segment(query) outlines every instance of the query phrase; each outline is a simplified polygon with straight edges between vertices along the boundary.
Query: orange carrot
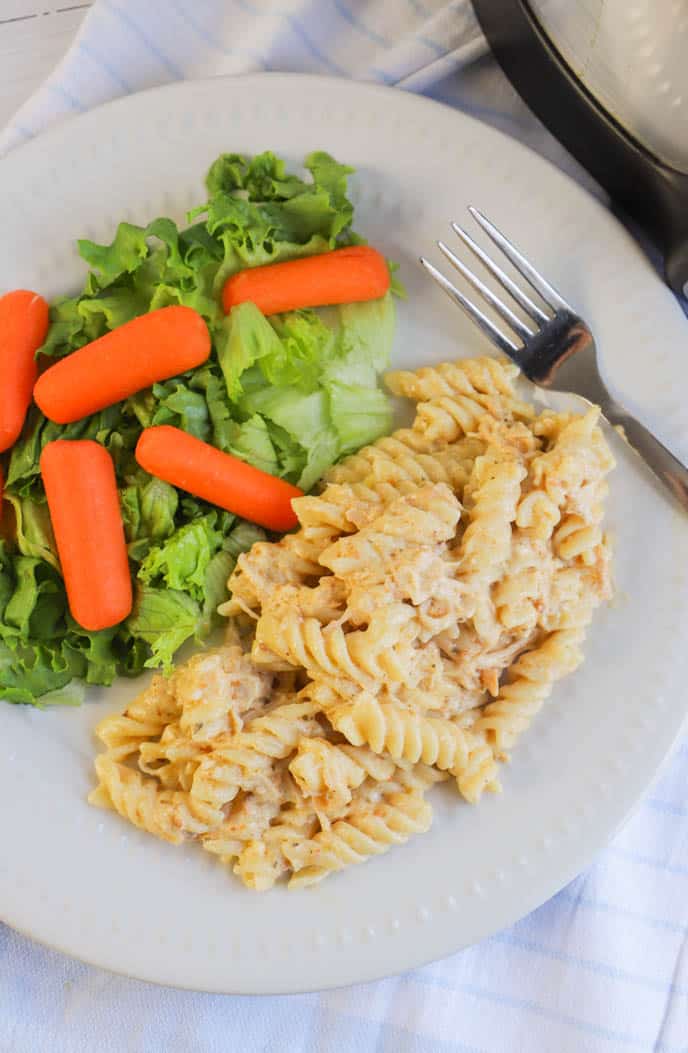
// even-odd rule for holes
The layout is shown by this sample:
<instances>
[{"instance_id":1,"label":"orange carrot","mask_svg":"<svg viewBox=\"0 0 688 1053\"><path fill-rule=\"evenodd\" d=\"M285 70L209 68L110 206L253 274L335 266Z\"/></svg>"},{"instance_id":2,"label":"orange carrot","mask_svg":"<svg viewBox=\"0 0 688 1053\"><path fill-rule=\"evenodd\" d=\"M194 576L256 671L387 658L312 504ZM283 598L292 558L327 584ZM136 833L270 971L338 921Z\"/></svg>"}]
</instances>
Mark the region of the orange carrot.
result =
<instances>
[{"instance_id":1,"label":"orange carrot","mask_svg":"<svg viewBox=\"0 0 688 1053\"><path fill-rule=\"evenodd\" d=\"M93 440L56 440L45 447L39 460L70 609L75 620L85 629L93 631L114 626L130 613L132 606L132 587L113 462L106 449Z\"/></svg>"},{"instance_id":2,"label":"orange carrot","mask_svg":"<svg viewBox=\"0 0 688 1053\"><path fill-rule=\"evenodd\" d=\"M48 325L48 305L40 295L28 290L17 290L0 297L0 452L9 449L19 436L31 398L37 374L35 352L44 341Z\"/></svg>"},{"instance_id":3,"label":"orange carrot","mask_svg":"<svg viewBox=\"0 0 688 1053\"><path fill-rule=\"evenodd\" d=\"M222 296L224 310L228 313L233 306L250 300L266 315L302 308L370 300L382 297L390 288L390 277L385 259L378 251L368 246L351 246L314 256L243 270L230 277L224 285Z\"/></svg>"},{"instance_id":4,"label":"orange carrot","mask_svg":"<svg viewBox=\"0 0 688 1053\"><path fill-rule=\"evenodd\" d=\"M42 374L34 388L34 399L44 414L52 420L62 424L75 421L122 400L154 383L182 373L203 363L210 355L210 337L206 323L195 310L182 306L171 306L153 311L124 324L61 360Z\"/></svg>"},{"instance_id":5,"label":"orange carrot","mask_svg":"<svg viewBox=\"0 0 688 1053\"><path fill-rule=\"evenodd\" d=\"M297 487L270 475L172 426L162 425L145 429L139 438L135 452L136 460L144 470L179 488L244 518L276 531L287 531L298 524L291 503L292 499L304 495Z\"/></svg>"}]
</instances>

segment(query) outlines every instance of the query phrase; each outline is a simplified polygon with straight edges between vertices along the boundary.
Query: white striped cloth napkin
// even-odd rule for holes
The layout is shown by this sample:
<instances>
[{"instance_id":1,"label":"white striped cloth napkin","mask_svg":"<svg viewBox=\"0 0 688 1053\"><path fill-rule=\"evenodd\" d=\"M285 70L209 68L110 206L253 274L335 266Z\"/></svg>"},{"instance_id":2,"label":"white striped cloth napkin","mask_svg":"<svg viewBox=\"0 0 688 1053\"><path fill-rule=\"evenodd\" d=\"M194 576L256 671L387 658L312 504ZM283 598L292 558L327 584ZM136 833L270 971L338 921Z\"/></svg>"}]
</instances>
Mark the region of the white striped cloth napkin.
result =
<instances>
[{"instance_id":1,"label":"white striped cloth napkin","mask_svg":"<svg viewBox=\"0 0 688 1053\"><path fill-rule=\"evenodd\" d=\"M44 949L0 926L0 1052L5 1053L117 1053L241 1051L245 1053L516 1053L652 1053L688 1053L688 743L681 746L631 820L593 867L548 903L510 929L477 946L426 968L373 984L319 994L266 999L201 995L154 987L103 972ZM440 97L510 131L591 185L578 167L527 112L489 58L468 0L111 0L96 0L65 60L0 135L0 154L54 123L121 94L179 79L266 69L311 71L380 81Z\"/></svg>"}]
</instances>

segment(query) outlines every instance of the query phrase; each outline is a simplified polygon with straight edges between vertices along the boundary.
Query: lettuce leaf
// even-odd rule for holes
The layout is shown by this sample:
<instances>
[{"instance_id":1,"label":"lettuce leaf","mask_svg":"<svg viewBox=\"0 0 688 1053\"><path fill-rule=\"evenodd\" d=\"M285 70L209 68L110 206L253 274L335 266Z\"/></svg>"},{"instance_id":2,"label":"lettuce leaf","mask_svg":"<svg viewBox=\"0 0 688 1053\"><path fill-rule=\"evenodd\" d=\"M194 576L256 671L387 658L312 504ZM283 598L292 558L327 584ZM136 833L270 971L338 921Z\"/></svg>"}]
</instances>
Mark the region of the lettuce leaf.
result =
<instances>
[{"instance_id":1,"label":"lettuce leaf","mask_svg":"<svg viewBox=\"0 0 688 1053\"><path fill-rule=\"evenodd\" d=\"M303 448L305 460L296 485L308 491L337 457L339 452L338 438L331 421L327 395L323 389L306 395L295 389L271 387L263 389L245 397L240 404L242 410L251 413L258 413L283 430L283 432Z\"/></svg>"},{"instance_id":2,"label":"lettuce leaf","mask_svg":"<svg viewBox=\"0 0 688 1053\"><path fill-rule=\"evenodd\" d=\"M227 596L227 581L236 563L236 557L230 552L223 549L215 553L209 561L206 568L204 579L202 608L199 629L201 637L207 635L218 622L217 609Z\"/></svg>"},{"instance_id":3,"label":"lettuce leaf","mask_svg":"<svg viewBox=\"0 0 688 1053\"><path fill-rule=\"evenodd\" d=\"M19 555L13 560L14 588L6 603L3 615L3 635L6 639L14 635L23 640L46 642L58 636L65 623L66 611L65 593L60 576L54 568L40 558Z\"/></svg>"},{"instance_id":4,"label":"lettuce leaf","mask_svg":"<svg viewBox=\"0 0 688 1053\"><path fill-rule=\"evenodd\" d=\"M0 694L3 700L13 703L45 705L50 704L79 704L84 692L78 687L72 688L73 678L81 675L82 667L65 654L62 647L51 647L39 644L29 644L16 640L0 641Z\"/></svg>"},{"instance_id":5,"label":"lettuce leaf","mask_svg":"<svg viewBox=\"0 0 688 1053\"><path fill-rule=\"evenodd\" d=\"M239 554L249 550L254 543L267 540L267 536L264 530L255 524L240 520L227 536L222 546L223 550L229 553L235 561Z\"/></svg>"},{"instance_id":6,"label":"lettuce leaf","mask_svg":"<svg viewBox=\"0 0 688 1053\"><path fill-rule=\"evenodd\" d=\"M366 302L341 305L322 312L324 319L334 332L336 341L336 354L325 363L323 369L323 381L332 379L344 383L375 387L377 383L377 376L389 366L395 327L395 313L392 297L389 293L380 299Z\"/></svg>"},{"instance_id":7,"label":"lettuce leaf","mask_svg":"<svg viewBox=\"0 0 688 1053\"><path fill-rule=\"evenodd\" d=\"M83 629L69 616L70 631L64 646L72 652L75 661L79 660L85 663L85 672L81 674L87 683L97 685L108 685L113 682L119 670L119 664L117 655L113 648L114 641L117 634L117 627L92 633Z\"/></svg>"},{"instance_id":8,"label":"lettuce leaf","mask_svg":"<svg viewBox=\"0 0 688 1053\"><path fill-rule=\"evenodd\" d=\"M257 412L242 423L232 423L232 430L228 436L227 451L258 468L263 471L273 475L280 475L280 461L271 437L268 422Z\"/></svg>"},{"instance_id":9,"label":"lettuce leaf","mask_svg":"<svg viewBox=\"0 0 688 1053\"><path fill-rule=\"evenodd\" d=\"M6 493L6 500L14 507L16 542L19 553L25 556L35 557L44 560L56 570L59 570L57 550L47 505L28 498L23 498L16 494Z\"/></svg>"},{"instance_id":10,"label":"lettuce leaf","mask_svg":"<svg viewBox=\"0 0 688 1053\"><path fill-rule=\"evenodd\" d=\"M222 542L222 535L216 528L217 516L214 512L186 524L178 529L162 545L152 548L142 562L138 572L138 579L146 584L163 585L170 589L184 591L198 601L202 601L206 573L210 560L219 549Z\"/></svg>"},{"instance_id":11,"label":"lettuce leaf","mask_svg":"<svg viewBox=\"0 0 688 1053\"><path fill-rule=\"evenodd\" d=\"M299 176L287 174L285 162L269 150L252 158L237 153L220 155L211 166L206 177L206 187L211 198L219 192L231 193L237 191L243 191L248 198L261 201L278 200L286 200L302 192L304 185Z\"/></svg>"},{"instance_id":12,"label":"lettuce leaf","mask_svg":"<svg viewBox=\"0 0 688 1053\"><path fill-rule=\"evenodd\" d=\"M266 533L260 528L247 522L240 521L224 540L222 548L211 558L206 569L204 585L204 596L200 629L201 635L207 635L219 621L217 609L227 597L227 580L232 572L239 554L249 550L255 542L266 540Z\"/></svg>"},{"instance_id":13,"label":"lettuce leaf","mask_svg":"<svg viewBox=\"0 0 688 1053\"><path fill-rule=\"evenodd\" d=\"M336 353L335 335L314 310L298 310L271 319L272 326L280 338L280 348L272 356L265 356L258 365L266 380L272 385L286 387L296 387L307 393L315 391L318 387L328 364Z\"/></svg>"},{"instance_id":14,"label":"lettuce leaf","mask_svg":"<svg viewBox=\"0 0 688 1053\"><path fill-rule=\"evenodd\" d=\"M349 454L374 441L389 432L392 426L392 411L387 397L380 389L359 385L344 384L337 381L331 381L327 387L329 398L331 419L339 441L339 453Z\"/></svg>"},{"instance_id":15,"label":"lettuce leaf","mask_svg":"<svg viewBox=\"0 0 688 1053\"><path fill-rule=\"evenodd\" d=\"M149 646L151 654L144 663L145 667L160 667L170 671L175 652L189 639L197 635L201 622L201 611L198 603L183 591L166 588L156 588L143 584L138 584L133 610L125 624L131 635L143 641Z\"/></svg>"},{"instance_id":16,"label":"lettuce leaf","mask_svg":"<svg viewBox=\"0 0 688 1053\"><path fill-rule=\"evenodd\" d=\"M121 222L118 227L114 240L110 245L100 245L85 239L77 241L79 253L99 279L102 287L110 284L124 273L133 273L148 254L145 229L126 222Z\"/></svg>"},{"instance_id":17,"label":"lettuce leaf","mask_svg":"<svg viewBox=\"0 0 688 1053\"><path fill-rule=\"evenodd\" d=\"M278 336L268 320L252 302L246 302L233 309L224 323L218 340L217 355L224 379L228 398L232 401L239 400L244 392L241 380L243 374L261 359L282 355L282 347Z\"/></svg>"},{"instance_id":18,"label":"lettuce leaf","mask_svg":"<svg viewBox=\"0 0 688 1053\"><path fill-rule=\"evenodd\" d=\"M151 425L170 424L181 429L204 441L209 441L211 429L210 415L206 401L200 392L192 390L187 384L175 380L153 385L153 393L158 402L157 407L151 421Z\"/></svg>"}]
</instances>

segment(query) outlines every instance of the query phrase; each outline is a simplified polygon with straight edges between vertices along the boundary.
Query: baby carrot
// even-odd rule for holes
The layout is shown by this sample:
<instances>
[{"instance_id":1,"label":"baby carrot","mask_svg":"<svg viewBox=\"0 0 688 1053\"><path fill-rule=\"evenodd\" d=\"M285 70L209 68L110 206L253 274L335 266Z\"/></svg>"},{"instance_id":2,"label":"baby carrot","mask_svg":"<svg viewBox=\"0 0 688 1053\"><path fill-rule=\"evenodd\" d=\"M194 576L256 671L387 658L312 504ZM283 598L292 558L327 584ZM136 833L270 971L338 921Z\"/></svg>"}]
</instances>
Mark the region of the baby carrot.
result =
<instances>
[{"instance_id":1,"label":"baby carrot","mask_svg":"<svg viewBox=\"0 0 688 1053\"><path fill-rule=\"evenodd\" d=\"M60 424L70 423L124 399L156 382L184 372L201 364L210 355L210 337L206 323L195 310L184 306L169 306L151 312L126 323L62 359L42 374L34 388L34 399L45 415Z\"/></svg>"},{"instance_id":2,"label":"baby carrot","mask_svg":"<svg viewBox=\"0 0 688 1053\"><path fill-rule=\"evenodd\" d=\"M390 287L389 271L384 257L374 248L367 246L349 246L319 255L243 270L230 277L224 285L222 296L224 310L227 314L232 307L245 301L251 301L266 315L307 307L313 307L375 299L383 296Z\"/></svg>"},{"instance_id":3,"label":"baby carrot","mask_svg":"<svg viewBox=\"0 0 688 1053\"><path fill-rule=\"evenodd\" d=\"M132 606L132 587L113 462L106 449L93 440L57 440L47 444L41 455L40 465L70 609L75 620L85 629L93 631L116 625L130 613Z\"/></svg>"},{"instance_id":4,"label":"baby carrot","mask_svg":"<svg viewBox=\"0 0 688 1053\"><path fill-rule=\"evenodd\" d=\"M0 452L9 449L19 436L29 404L37 374L35 352L44 341L48 325L48 305L40 295L28 290L17 290L0 297Z\"/></svg>"},{"instance_id":5,"label":"baby carrot","mask_svg":"<svg viewBox=\"0 0 688 1053\"><path fill-rule=\"evenodd\" d=\"M276 531L287 531L298 524L291 503L293 498L302 496L302 491L287 482L272 476L172 426L161 425L144 429L138 441L135 454L137 462L146 471L181 489L251 521Z\"/></svg>"}]
</instances>

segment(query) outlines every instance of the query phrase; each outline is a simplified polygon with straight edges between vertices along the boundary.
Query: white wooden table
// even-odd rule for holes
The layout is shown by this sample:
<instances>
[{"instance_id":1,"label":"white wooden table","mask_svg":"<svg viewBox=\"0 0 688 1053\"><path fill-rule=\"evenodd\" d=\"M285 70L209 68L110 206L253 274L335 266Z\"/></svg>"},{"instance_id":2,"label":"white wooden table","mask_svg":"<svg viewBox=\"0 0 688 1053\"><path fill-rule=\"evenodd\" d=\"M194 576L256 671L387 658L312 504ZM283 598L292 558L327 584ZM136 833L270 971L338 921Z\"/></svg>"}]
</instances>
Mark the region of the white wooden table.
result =
<instances>
[{"instance_id":1,"label":"white wooden table","mask_svg":"<svg viewBox=\"0 0 688 1053\"><path fill-rule=\"evenodd\" d=\"M55 67L69 46L92 0L4 0L0 0L0 128L5 124Z\"/></svg>"}]
</instances>

